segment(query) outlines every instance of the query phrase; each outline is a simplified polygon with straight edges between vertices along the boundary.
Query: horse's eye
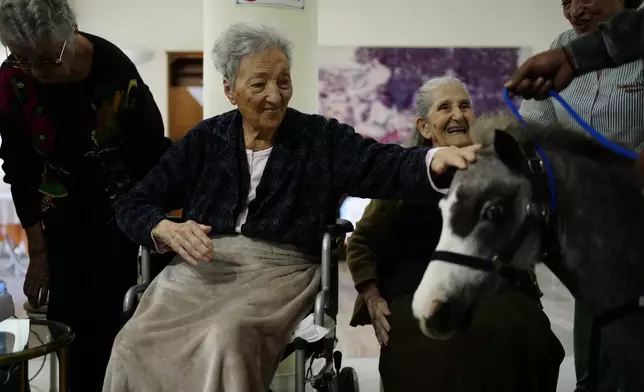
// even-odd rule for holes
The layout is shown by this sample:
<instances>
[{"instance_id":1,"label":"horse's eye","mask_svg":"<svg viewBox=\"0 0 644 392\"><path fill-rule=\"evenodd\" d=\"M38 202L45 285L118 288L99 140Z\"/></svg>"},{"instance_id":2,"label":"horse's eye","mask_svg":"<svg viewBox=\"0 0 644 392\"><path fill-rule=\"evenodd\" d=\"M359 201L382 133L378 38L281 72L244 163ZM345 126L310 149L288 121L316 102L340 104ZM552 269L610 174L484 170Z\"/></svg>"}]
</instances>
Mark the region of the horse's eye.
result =
<instances>
[{"instance_id":1,"label":"horse's eye","mask_svg":"<svg viewBox=\"0 0 644 392\"><path fill-rule=\"evenodd\" d=\"M483 207L481 211L480 218L481 220L486 221L493 223L499 223L503 220L505 216L505 212L503 206L498 203L494 202L487 202Z\"/></svg>"}]
</instances>

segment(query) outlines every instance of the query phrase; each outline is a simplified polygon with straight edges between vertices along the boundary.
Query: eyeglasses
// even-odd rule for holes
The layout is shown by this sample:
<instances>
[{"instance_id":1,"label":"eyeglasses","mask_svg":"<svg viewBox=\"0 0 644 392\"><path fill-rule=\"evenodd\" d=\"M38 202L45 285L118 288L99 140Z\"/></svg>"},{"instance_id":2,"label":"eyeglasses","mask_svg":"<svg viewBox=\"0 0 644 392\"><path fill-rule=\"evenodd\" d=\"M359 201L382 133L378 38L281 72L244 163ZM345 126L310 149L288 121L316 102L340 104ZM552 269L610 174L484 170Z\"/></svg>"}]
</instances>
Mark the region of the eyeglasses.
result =
<instances>
[{"instance_id":1,"label":"eyeglasses","mask_svg":"<svg viewBox=\"0 0 644 392\"><path fill-rule=\"evenodd\" d=\"M40 68L44 68L54 66L61 66L63 56L67 45L67 41L65 40L62 47L60 54L58 58L54 60L40 60L36 62L27 62L16 60L6 60L5 63L15 68L24 69ZM5 52L8 59L9 55L6 45L5 48Z\"/></svg>"}]
</instances>

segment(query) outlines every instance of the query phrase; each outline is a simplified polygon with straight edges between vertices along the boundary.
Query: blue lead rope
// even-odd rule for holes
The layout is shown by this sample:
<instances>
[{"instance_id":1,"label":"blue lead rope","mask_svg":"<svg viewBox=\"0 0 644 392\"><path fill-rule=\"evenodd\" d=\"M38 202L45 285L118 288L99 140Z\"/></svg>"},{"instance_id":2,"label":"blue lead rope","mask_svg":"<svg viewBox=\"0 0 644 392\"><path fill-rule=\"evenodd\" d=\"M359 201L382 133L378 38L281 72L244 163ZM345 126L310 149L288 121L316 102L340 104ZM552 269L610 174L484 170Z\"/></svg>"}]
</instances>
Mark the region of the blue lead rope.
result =
<instances>
[{"instance_id":1,"label":"blue lead rope","mask_svg":"<svg viewBox=\"0 0 644 392\"><path fill-rule=\"evenodd\" d=\"M594 139L605 147L620 155L634 160L638 160L638 155L636 152L612 142L607 139L597 131L580 116L574 110L556 91L550 90L549 92L550 96L558 101L562 106L584 130L588 132ZM504 93L505 101L513 113L524 126L527 125L509 95L509 91L505 88Z\"/></svg>"},{"instance_id":2,"label":"blue lead rope","mask_svg":"<svg viewBox=\"0 0 644 392\"><path fill-rule=\"evenodd\" d=\"M604 137L582 118L574 110L555 90L549 90L550 96L558 101L562 106L584 130L588 132L596 141L608 149L620 155L634 160L638 160L638 154L634 151L612 142ZM541 157L547 174L550 188L550 213L552 217L556 211L556 201L557 201L555 188L554 175L552 167L540 145L536 142L536 147L537 151ZM527 126L526 122L513 102L509 95L509 89L504 89L504 96L506 103L512 112L523 125Z\"/></svg>"},{"instance_id":3,"label":"blue lead rope","mask_svg":"<svg viewBox=\"0 0 644 392\"><path fill-rule=\"evenodd\" d=\"M535 141L535 148L541 157L547 177L550 190L550 206L549 214L552 219L555 216L557 211L557 196L556 187L554 179L554 172L550 162L547 157L540 144ZM521 115L518 109L514 104L511 98L510 98L508 89L504 89L504 94L505 100L510 109L523 125L527 127L527 123Z\"/></svg>"}]
</instances>

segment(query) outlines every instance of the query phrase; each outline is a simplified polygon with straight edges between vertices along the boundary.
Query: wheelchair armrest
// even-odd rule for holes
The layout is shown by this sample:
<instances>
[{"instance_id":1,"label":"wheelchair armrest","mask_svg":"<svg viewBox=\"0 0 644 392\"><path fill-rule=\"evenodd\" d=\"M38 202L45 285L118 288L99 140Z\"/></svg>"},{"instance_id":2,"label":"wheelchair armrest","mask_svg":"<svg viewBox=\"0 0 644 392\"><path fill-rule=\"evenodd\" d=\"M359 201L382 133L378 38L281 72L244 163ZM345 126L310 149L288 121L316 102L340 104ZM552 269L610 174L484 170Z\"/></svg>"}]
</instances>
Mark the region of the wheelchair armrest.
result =
<instances>
[{"instance_id":1,"label":"wheelchair armrest","mask_svg":"<svg viewBox=\"0 0 644 392\"><path fill-rule=\"evenodd\" d=\"M138 294L139 294L146 290L149 285L149 282L145 282L132 287L126 292L123 304L123 311L126 313L132 313L135 309L135 303L137 299Z\"/></svg>"},{"instance_id":2,"label":"wheelchair armrest","mask_svg":"<svg viewBox=\"0 0 644 392\"><path fill-rule=\"evenodd\" d=\"M141 266L141 276L143 284L149 284L152 278L151 273L151 253L149 248L141 246L140 250L141 254L141 260L140 258Z\"/></svg>"},{"instance_id":3,"label":"wheelchair armrest","mask_svg":"<svg viewBox=\"0 0 644 392\"><path fill-rule=\"evenodd\" d=\"M322 243L321 274L321 289L316 298L314 310L314 316L315 324L322 326L324 322L325 309L330 317L335 320L338 309L338 263L337 246L343 246L343 241L347 233L352 232L354 228L351 222L342 219L338 219L335 224L326 225Z\"/></svg>"},{"instance_id":4,"label":"wheelchair armrest","mask_svg":"<svg viewBox=\"0 0 644 392\"><path fill-rule=\"evenodd\" d=\"M338 238L351 232L354 230L354 226L350 221L342 219L337 219L335 223L333 224L326 225L325 232L329 234L334 238Z\"/></svg>"}]
</instances>

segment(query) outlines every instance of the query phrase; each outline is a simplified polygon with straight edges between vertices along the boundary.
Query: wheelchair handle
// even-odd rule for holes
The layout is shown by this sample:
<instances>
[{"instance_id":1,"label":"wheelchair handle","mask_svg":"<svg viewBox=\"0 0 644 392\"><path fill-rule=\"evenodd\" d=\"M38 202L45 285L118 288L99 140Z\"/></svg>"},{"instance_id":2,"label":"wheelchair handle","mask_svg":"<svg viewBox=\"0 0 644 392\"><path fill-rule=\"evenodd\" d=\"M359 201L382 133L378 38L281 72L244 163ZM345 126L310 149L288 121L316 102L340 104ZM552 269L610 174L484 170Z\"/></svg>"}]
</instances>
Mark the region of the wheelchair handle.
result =
<instances>
[{"instance_id":1,"label":"wheelchair handle","mask_svg":"<svg viewBox=\"0 0 644 392\"><path fill-rule=\"evenodd\" d=\"M324 326L324 319L325 309L330 302L331 285L332 257L334 239L343 239L347 233L352 232L354 228L351 222L343 219L338 219L335 224L327 225L322 243L321 272L321 290L316 297L314 311L314 323L319 326Z\"/></svg>"}]
</instances>

